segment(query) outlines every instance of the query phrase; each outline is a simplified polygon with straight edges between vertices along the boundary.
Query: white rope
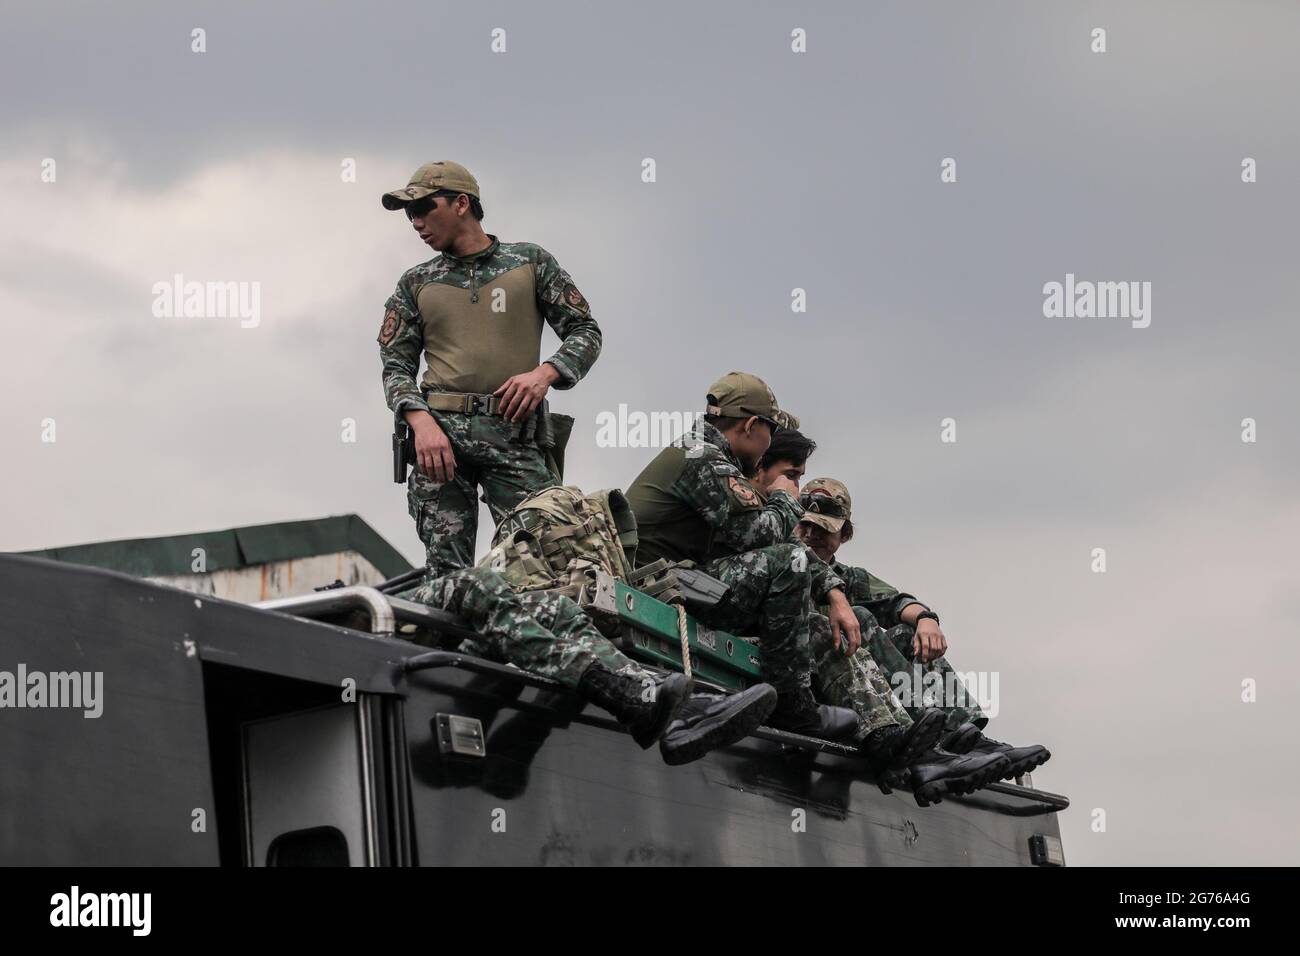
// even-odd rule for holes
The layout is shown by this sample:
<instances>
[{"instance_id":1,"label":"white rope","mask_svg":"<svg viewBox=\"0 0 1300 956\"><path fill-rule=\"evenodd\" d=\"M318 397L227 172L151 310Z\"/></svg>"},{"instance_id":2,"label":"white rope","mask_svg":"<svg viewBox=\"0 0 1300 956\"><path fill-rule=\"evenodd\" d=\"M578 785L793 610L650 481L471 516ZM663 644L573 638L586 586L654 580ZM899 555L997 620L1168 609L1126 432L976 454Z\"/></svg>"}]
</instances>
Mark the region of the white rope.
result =
<instances>
[{"instance_id":1,"label":"white rope","mask_svg":"<svg viewBox=\"0 0 1300 956\"><path fill-rule=\"evenodd\" d=\"M688 632L687 613L683 605L679 603L676 607L683 668L685 676L691 677L692 673L690 658Z\"/></svg>"}]
</instances>

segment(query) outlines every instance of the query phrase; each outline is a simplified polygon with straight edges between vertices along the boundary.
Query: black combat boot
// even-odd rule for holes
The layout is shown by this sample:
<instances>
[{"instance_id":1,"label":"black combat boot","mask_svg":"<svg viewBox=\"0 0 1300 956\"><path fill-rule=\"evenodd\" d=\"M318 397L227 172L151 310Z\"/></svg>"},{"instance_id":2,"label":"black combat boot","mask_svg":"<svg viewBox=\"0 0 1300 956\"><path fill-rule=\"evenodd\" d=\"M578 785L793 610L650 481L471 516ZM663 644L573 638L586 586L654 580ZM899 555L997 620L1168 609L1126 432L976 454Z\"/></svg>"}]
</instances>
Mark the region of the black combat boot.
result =
<instances>
[{"instance_id":1,"label":"black combat boot","mask_svg":"<svg viewBox=\"0 0 1300 956\"><path fill-rule=\"evenodd\" d=\"M817 704L809 688L801 688L796 691L780 694L775 708L768 719L769 726L778 729L831 741L849 741L858 730L858 718L856 713L847 708Z\"/></svg>"},{"instance_id":2,"label":"black combat boot","mask_svg":"<svg viewBox=\"0 0 1300 956\"><path fill-rule=\"evenodd\" d=\"M657 684L647 685L640 679L617 674L597 662L591 664L582 675L577 689L580 697L599 706L628 728L634 740L644 749L649 748L664 732L690 694L694 682L683 674L672 674Z\"/></svg>"},{"instance_id":3,"label":"black combat boot","mask_svg":"<svg viewBox=\"0 0 1300 956\"><path fill-rule=\"evenodd\" d=\"M712 750L728 746L746 737L761 725L777 704L777 693L769 684L759 684L740 692L728 695L697 691L685 700L660 738L660 750L665 763L679 765L698 759Z\"/></svg>"},{"instance_id":4,"label":"black combat boot","mask_svg":"<svg viewBox=\"0 0 1300 956\"><path fill-rule=\"evenodd\" d=\"M944 796L968 794L1002 778L1010 764L1009 760L1001 753L956 755L937 748L922 755L909 769L913 793L917 803L922 807L941 802Z\"/></svg>"},{"instance_id":5,"label":"black combat boot","mask_svg":"<svg viewBox=\"0 0 1300 956\"><path fill-rule=\"evenodd\" d=\"M922 711L907 729L895 724L875 729L863 741L860 748L874 770L899 770L910 766L924 754L937 746L945 724L945 714L936 708L929 708Z\"/></svg>"},{"instance_id":6,"label":"black combat boot","mask_svg":"<svg viewBox=\"0 0 1300 956\"><path fill-rule=\"evenodd\" d=\"M1040 745L1015 746L1007 743L997 741L980 734L969 752L973 754L1000 754L1008 758L1010 765L1002 778L1007 779L1023 775L1043 764L1051 757L1050 751Z\"/></svg>"},{"instance_id":7,"label":"black combat boot","mask_svg":"<svg viewBox=\"0 0 1300 956\"><path fill-rule=\"evenodd\" d=\"M948 752L960 755L968 753L980 739L980 728L972 722L964 722L944 735L940 743L941 747Z\"/></svg>"}]
</instances>

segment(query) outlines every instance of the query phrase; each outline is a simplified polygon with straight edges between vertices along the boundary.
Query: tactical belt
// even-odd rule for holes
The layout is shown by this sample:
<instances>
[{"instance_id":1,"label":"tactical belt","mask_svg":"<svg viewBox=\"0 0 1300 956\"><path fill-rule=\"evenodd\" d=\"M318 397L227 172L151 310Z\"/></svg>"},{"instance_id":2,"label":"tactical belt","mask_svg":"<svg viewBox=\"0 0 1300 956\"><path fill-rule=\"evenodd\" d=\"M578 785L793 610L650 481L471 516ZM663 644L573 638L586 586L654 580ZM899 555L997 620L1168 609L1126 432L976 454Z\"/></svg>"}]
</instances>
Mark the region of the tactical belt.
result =
<instances>
[{"instance_id":1,"label":"tactical belt","mask_svg":"<svg viewBox=\"0 0 1300 956\"><path fill-rule=\"evenodd\" d=\"M478 414L499 415L501 407L500 397L492 394L481 394L431 391L425 397L428 407L433 410L448 412L457 412L469 415Z\"/></svg>"}]
</instances>

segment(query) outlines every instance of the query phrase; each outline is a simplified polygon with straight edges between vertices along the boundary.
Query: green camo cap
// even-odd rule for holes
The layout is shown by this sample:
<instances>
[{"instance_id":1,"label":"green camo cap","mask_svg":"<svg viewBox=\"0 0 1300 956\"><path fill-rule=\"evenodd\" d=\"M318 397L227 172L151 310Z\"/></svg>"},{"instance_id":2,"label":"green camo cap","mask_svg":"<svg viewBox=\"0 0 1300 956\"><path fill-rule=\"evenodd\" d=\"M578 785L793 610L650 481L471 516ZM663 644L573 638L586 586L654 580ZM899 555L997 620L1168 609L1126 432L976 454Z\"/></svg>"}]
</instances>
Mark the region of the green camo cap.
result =
<instances>
[{"instance_id":1,"label":"green camo cap","mask_svg":"<svg viewBox=\"0 0 1300 956\"><path fill-rule=\"evenodd\" d=\"M406 187L385 193L381 198L384 208L391 210L401 209L409 203L442 190L465 194L481 199L478 183L465 166L451 161L438 161L424 164L414 173Z\"/></svg>"},{"instance_id":2,"label":"green camo cap","mask_svg":"<svg viewBox=\"0 0 1300 956\"><path fill-rule=\"evenodd\" d=\"M752 374L740 372L730 372L710 386L707 396L706 414L743 419L753 415L768 421L778 428L795 429L799 427L799 418L779 408L775 395L763 380Z\"/></svg>"}]
</instances>

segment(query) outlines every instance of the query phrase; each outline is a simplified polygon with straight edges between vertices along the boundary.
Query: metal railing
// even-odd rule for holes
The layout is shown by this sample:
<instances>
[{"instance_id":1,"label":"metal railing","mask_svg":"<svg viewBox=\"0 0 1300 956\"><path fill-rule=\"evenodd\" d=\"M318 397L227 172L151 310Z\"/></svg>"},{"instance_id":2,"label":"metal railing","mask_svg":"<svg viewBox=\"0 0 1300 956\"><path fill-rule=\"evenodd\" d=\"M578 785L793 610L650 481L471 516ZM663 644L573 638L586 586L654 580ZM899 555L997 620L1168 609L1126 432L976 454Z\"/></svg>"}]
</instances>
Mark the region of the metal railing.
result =
<instances>
[{"instance_id":1,"label":"metal railing","mask_svg":"<svg viewBox=\"0 0 1300 956\"><path fill-rule=\"evenodd\" d=\"M393 635L398 621L422 625L463 639L478 636L463 618L442 610L385 594L373 587L356 585L319 591L307 594L258 602L251 606L264 610L278 611L305 618L314 619L354 611L362 611L368 614L370 633Z\"/></svg>"},{"instance_id":2,"label":"metal railing","mask_svg":"<svg viewBox=\"0 0 1300 956\"><path fill-rule=\"evenodd\" d=\"M371 633L390 634L395 630L395 616L388 597L372 587L356 585L319 591L308 594L256 602L251 606L264 610L286 612L298 617L315 618L356 610L366 611L369 615Z\"/></svg>"},{"instance_id":3,"label":"metal railing","mask_svg":"<svg viewBox=\"0 0 1300 956\"><path fill-rule=\"evenodd\" d=\"M398 621L419 624L448 635L464 639L478 636L463 618L445 611L381 593L377 588L364 586L349 586L293 597L258 602L251 606L307 618L317 618L360 609L370 614L370 633L392 635ZM527 685L553 690L563 689L558 682L522 669L447 650L429 650L407 658L396 666L401 676L441 668L464 670L512 679ZM1020 816L1055 812L1070 806L1065 796L1007 783L997 782L985 786L982 791L1027 800L1028 806L1016 808L980 797L978 793L952 799L985 805L988 809ZM797 749L848 758L861 756L856 747L762 726L753 733L753 737ZM700 681L702 685L724 689Z\"/></svg>"}]
</instances>

